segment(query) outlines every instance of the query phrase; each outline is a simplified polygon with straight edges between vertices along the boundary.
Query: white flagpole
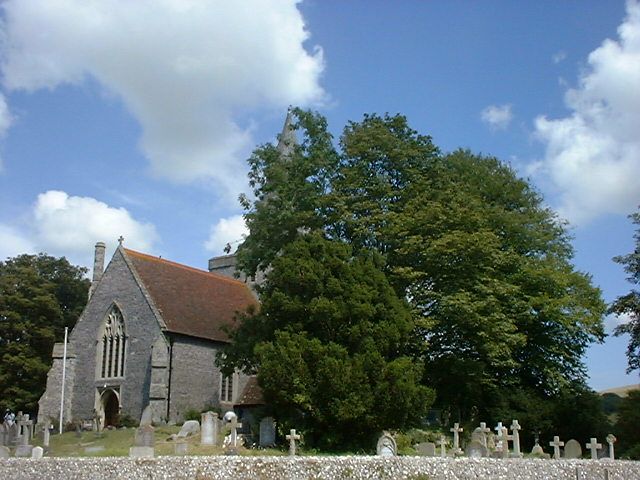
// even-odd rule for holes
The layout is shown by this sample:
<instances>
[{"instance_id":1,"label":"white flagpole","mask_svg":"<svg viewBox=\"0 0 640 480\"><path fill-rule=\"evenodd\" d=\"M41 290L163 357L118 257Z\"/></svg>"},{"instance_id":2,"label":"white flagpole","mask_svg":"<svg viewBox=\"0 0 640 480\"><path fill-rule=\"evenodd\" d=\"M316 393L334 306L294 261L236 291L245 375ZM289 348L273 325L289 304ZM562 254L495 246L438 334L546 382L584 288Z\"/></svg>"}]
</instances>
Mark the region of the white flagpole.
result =
<instances>
[{"instance_id":1,"label":"white flagpole","mask_svg":"<svg viewBox=\"0 0 640 480\"><path fill-rule=\"evenodd\" d=\"M66 370L67 343L68 327L65 327L64 346L63 355L62 378L62 385L60 405L59 426L59 434L62 434L63 430L63 416L64 396L65 392Z\"/></svg>"}]
</instances>

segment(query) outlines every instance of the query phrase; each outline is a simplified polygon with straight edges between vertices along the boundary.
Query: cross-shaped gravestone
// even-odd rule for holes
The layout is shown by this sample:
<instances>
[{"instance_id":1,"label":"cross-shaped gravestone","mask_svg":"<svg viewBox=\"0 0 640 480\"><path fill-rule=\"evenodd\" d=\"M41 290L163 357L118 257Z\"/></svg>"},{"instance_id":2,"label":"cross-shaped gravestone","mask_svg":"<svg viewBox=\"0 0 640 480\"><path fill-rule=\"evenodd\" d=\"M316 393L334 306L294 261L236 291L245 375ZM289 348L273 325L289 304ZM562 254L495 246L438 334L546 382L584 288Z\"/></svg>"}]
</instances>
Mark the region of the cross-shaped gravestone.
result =
<instances>
[{"instance_id":1,"label":"cross-shaped gravestone","mask_svg":"<svg viewBox=\"0 0 640 480\"><path fill-rule=\"evenodd\" d=\"M560 459L560 447L564 447L564 442L559 441L559 436L554 436L554 438L553 442L551 442L548 444L554 448L554 453L553 458L556 459Z\"/></svg>"},{"instance_id":2,"label":"cross-shaped gravestone","mask_svg":"<svg viewBox=\"0 0 640 480\"><path fill-rule=\"evenodd\" d=\"M457 455L462 453L462 451L459 446L459 433L463 431L463 430L464 429L459 427L459 423L454 423L454 427L449 430L454 433L453 434L453 440L452 455Z\"/></svg>"},{"instance_id":3,"label":"cross-shaped gravestone","mask_svg":"<svg viewBox=\"0 0 640 480\"><path fill-rule=\"evenodd\" d=\"M242 423L238 422L236 416L233 416L230 422L231 426L231 430L230 435L231 435L230 442L230 446L232 447L236 447L237 445L237 429L242 428Z\"/></svg>"},{"instance_id":4,"label":"cross-shaped gravestone","mask_svg":"<svg viewBox=\"0 0 640 480\"><path fill-rule=\"evenodd\" d=\"M441 450L439 455L443 458L447 457L446 456L446 445L447 441L444 435L440 437L439 445Z\"/></svg>"},{"instance_id":5,"label":"cross-shaped gravestone","mask_svg":"<svg viewBox=\"0 0 640 480\"><path fill-rule=\"evenodd\" d=\"M499 448L503 458L508 458L509 454L509 440L513 440L513 436L508 434L508 428L503 426L500 432L498 437L499 441L498 443L501 447Z\"/></svg>"},{"instance_id":6,"label":"cross-shaped gravestone","mask_svg":"<svg viewBox=\"0 0 640 480\"><path fill-rule=\"evenodd\" d=\"M491 429L486 426L486 422L480 422L480 425L479 430L482 434L482 442L483 446L487 447L487 436L489 432L490 434Z\"/></svg>"},{"instance_id":7,"label":"cross-shaped gravestone","mask_svg":"<svg viewBox=\"0 0 640 480\"><path fill-rule=\"evenodd\" d=\"M511 425L513 444L513 456L518 458L523 456L521 452L520 453L520 448L519 431L521 427L518 422L518 420L514 419Z\"/></svg>"},{"instance_id":8,"label":"cross-shaped gravestone","mask_svg":"<svg viewBox=\"0 0 640 480\"><path fill-rule=\"evenodd\" d=\"M289 455L291 456L295 456L296 452L296 446L295 442L296 440L300 440L300 435L296 434L296 430L291 428L290 433L290 434L285 437L290 442L289 451Z\"/></svg>"},{"instance_id":9,"label":"cross-shaped gravestone","mask_svg":"<svg viewBox=\"0 0 640 480\"><path fill-rule=\"evenodd\" d=\"M601 449L602 448L602 444L597 443L597 438L593 437L591 437L590 442L586 444L586 448L589 448L591 451L591 459L593 460L597 460L597 450Z\"/></svg>"},{"instance_id":10,"label":"cross-shaped gravestone","mask_svg":"<svg viewBox=\"0 0 640 480\"><path fill-rule=\"evenodd\" d=\"M498 422L497 426L493 428L496 432L496 436L498 437L498 441L496 445L496 449L501 451L502 449L502 444L500 440L500 438L503 426L502 422Z\"/></svg>"},{"instance_id":11,"label":"cross-shaped gravestone","mask_svg":"<svg viewBox=\"0 0 640 480\"><path fill-rule=\"evenodd\" d=\"M610 461L615 459L614 450L614 444L617 440L617 439L613 434L609 434L608 436L607 434L606 440L609 445L609 457Z\"/></svg>"}]
</instances>

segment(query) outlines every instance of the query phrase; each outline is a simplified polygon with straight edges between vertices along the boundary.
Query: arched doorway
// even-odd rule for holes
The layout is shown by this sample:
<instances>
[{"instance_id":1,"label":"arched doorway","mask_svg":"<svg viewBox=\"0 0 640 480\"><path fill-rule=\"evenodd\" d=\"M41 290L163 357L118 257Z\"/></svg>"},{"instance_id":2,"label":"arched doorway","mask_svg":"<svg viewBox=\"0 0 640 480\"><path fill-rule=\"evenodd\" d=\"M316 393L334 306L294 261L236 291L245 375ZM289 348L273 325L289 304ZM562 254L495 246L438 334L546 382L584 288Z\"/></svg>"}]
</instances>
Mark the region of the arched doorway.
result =
<instances>
[{"instance_id":1,"label":"arched doorway","mask_svg":"<svg viewBox=\"0 0 640 480\"><path fill-rule=\"evenodd\" d=\"M104 413L104 420L103 427L112 426L118 426L120 406L118 395L113 390L109 389L103 392L101 398L101 403L102 409Z\"/></svg>"}]
</instances>

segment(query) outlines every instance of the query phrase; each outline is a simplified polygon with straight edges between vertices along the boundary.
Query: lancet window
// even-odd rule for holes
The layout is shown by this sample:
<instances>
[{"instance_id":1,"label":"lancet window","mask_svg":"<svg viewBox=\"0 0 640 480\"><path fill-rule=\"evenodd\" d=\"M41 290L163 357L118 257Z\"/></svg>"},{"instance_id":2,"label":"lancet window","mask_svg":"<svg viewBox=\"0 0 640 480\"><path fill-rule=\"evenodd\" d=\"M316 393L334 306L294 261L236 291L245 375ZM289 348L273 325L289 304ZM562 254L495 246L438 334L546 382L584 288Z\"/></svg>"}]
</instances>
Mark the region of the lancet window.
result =
<instances>
[{"instance_id":1,"label":"lancet window","mask_svg":"<svg viewBox=\"0 0 640 480\"><path fill-rule=\"evenodd\" d=\"M124 321L121 311L114 305L106 317L102 335L99 340L98 353L99 378L104 378L123 377L124 373L126 345L126 337Z\"/></svg>"},{"instance_id":2,"label":"lancet window","mask_svg":"<svg viewBox=\"0 0 640 480\"><path fill-rule=\"evenodd\" d=\"M224 402L233 402L233 394L234 374L222 377L221 382L220 396L220 400Z\"/></svg>"}]
</instances>

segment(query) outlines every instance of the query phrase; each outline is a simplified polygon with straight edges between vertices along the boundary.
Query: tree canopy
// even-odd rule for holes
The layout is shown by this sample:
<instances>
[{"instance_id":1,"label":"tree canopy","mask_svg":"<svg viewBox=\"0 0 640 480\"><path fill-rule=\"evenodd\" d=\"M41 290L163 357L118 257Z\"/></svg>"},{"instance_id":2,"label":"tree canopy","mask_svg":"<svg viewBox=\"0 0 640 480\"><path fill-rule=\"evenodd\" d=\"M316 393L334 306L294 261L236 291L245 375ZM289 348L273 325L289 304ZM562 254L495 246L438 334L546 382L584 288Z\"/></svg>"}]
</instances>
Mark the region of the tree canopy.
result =
<instances>
[{"instance_id":1,"label":"tree canopy","mask_svg":"<svg viewBox=\"0 0 640 480\"><path fill-rule=\"evenodd\" d=\"M46 376L51 364L51 354L54 342L63 340L64 328L73 326L86 303L89 284L89 280L85 278L86 268L73 266L64 258L55 258L44 254L34 255L22 255L0 262L0 402L2 408L20 409L29 412L37 411L37 402L46 385Z\"/></svg>"},{"instance_id":2,"label":"tree canopy","mask_svg":"<svg viewBox=\"0 0 640 480\"><path fill-rule=\"evenodd\" d=\"M634 370L640 370L640 291L633 289L628 294L618 297L610 307L609 312L618 315L627 315L628 321L616 327L615 335L630 334L630 339L626 354L628 361L628 373ZM638 225L634 238L636 242L634 252L623 256L614 257L614 261L623 265L625 270L630 275L626 278L634 285L640 285L640 211L629 216L634 224Z\"/></svg>"},{"instance_id":3,"label":"tree canopy","mask_svg":"<svg viewBox=\"0 0 640 480\"><path fill-rule=\"evenodd\" d=\"M335 147L324 118L295 109L297 132L302 141L283 157L277 147L268 144L257 149L250 160L255 200L243 198L250 235L239 249L239 264L249 275L262 268L271 280L276 270L269 270L288 245L307 232L319 232L325 239L348 245L356 258L363 251L381 256L380 267L398 297L408 300L414 325L404 349L423 367L422 383L436 389L438 406L451 412L457 420L494 420L493 415L506 405L505 396L520 392L543 400L584 384L586 375L582 357L588 345L605 337L601 320L606 308L599 290L592 285L590 276L576 270L571 262L573 253L568 232L531 185L498 159L462 150L443 155L429 136L414 131L402 115L365 115L362 121L348 123ZM281 323L288 323L288 312L282 312Z\"/></svg>"}]
</instances>

